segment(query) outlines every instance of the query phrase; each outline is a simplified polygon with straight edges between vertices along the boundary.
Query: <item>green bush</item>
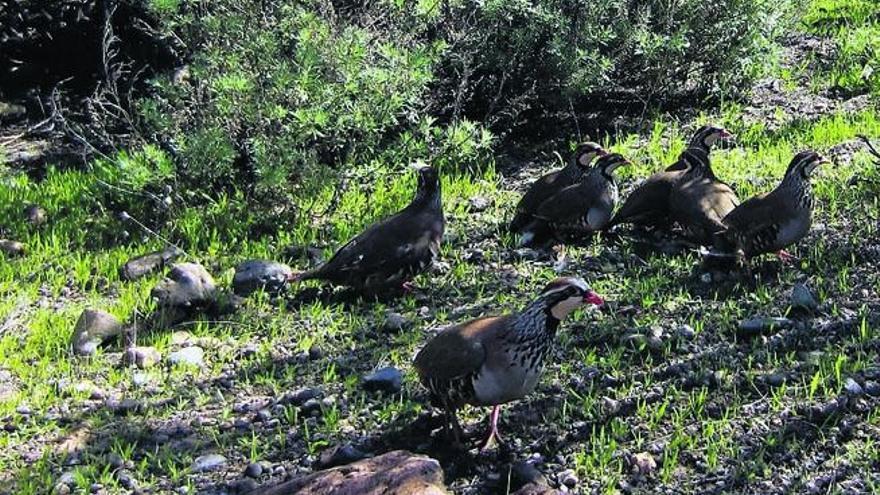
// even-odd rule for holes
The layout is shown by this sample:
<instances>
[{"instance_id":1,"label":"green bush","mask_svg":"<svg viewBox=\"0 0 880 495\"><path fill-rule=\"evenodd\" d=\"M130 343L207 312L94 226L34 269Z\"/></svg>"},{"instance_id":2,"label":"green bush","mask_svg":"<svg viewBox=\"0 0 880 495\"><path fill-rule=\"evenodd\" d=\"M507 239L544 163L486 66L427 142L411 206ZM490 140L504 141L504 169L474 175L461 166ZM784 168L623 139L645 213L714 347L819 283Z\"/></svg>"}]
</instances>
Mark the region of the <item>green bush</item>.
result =
<instances>
[{"instance_id":1,"label":"green bush","mask_svg":"<svg viewBox=\"0 0 880 495\"><path fill-rule=\"evenodd\" d=\"M490 161L494 135L506 138L518 135L560 137L567 129L547 120L596 110L614 114L636 104L640 111L692 99L734 94L759 72L787 3L758 0L679 0L461 0L431 1L385 0L376 2L309 0L298 2L243 0L187 1L149 0L160 32L188 50L188 69L154 79L152 96L140 102L139 112L145 131L174 155L181 186L213 194L240 194L268 210L297 216L291 206L356 165L392 169L418 158L458 170L478 168Z\"/></svg>"}]
</instances>

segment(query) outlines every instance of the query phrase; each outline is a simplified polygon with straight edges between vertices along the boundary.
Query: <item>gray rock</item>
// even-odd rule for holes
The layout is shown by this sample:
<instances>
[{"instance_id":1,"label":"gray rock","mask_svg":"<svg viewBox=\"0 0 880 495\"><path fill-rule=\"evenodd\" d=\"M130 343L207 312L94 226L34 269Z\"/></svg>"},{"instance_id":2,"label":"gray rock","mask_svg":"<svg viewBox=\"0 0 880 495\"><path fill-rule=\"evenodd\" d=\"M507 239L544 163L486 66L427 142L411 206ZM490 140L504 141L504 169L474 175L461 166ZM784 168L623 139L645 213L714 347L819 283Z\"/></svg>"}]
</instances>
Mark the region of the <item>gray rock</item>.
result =
<instances>
[{"instance_id":1,"label":"gray rock","mask_svg":"<svg viewBox=\"0 0 880 495\"><path fill-rule=\"evenodd\" d=\"M117 472L116 477L119 483L123 488L133 491L137 490L138 487L137 482L133 475L129 472L125 470L121 470Z\"/></svg>"},{"instance_id":2,"label":"gray rock","mask_svg":"<svg viewBox=\"0 0 880 495\"><path fill-rule=\"evenodd\" d=\"M870 380L865 382L864 388L864 392L873 397L880 396L880 383Z\"/></svg>"},{"instance_id":3,"label":"gray rock","mask_svg":"<svg viewBox=\"0 0 880 495\"><path fill-rule=\"evenodd\" d=\"M216 285L213 278L202 265L195 263L180 263L174 265L167 277L158 283L151 293L152 297L158 300L159 306L166 309L175 308L186 308L207 306L214 302L216 297Z\"/></svg>"},{"instance_id":4,"label":"gray rock","mask_svg":"<svg viewBox=\"0 0 880 495\"><path fill-rule=\"evenodd\" d=\"M789 329L793 326L794 322L788 318L780 317L769 317L765 318L753 318L741 321L738 327L738 331L741 336L748 337L754 337L772 331Z\"/></svg>"},{"instance_id":5,"label":"gray rock","mask_svg":"<svg viewBox=\"0 0 880 495\"><path fill-rule=\"evenodd\" d=\"M227 462L227 459L223 456L219 454L209 454L207 455L200 456L194 460L190 468L193 473L197 473L213 471L217 470L224 466Z\"/></svg>"},{"instance_id":6,"label":"gray rock","mask_svg":"<svg viewBox=\"0 0 880 495\"><path fill-rule=\"evenodd\" d=\"M184 253L176 247L172 246L162 250L149 253L132 259L125 263L120 269L120 279L128 281L132 281L153 273L157 272L180 257Z\"/></svg>"},{"instance_id":7,"label":"gray rock","mask_svg":"<svg viewBox=\"0 0 880 495\"><path fill-rule=\"evenodd\" d=\"M809 311L817 309L819 304L811 289L804 284L799 282L794 285L791 295L791 303L792 307Z\"/></svg>"},{"instance_id":8,"label":"gray rock","mask_svg":"<svg viewBox=\"0 0 880 495\"><path fill-rule=\"evenodd\" d=\"M245 475L251 478L259 478L263 472L263 468L261 464L252 462L248 464L245 470Z\"/></svg>"},{"instance_id":9,"label":"gray rock","mask_svg":"<svg viewBox=\"0 0 880 495\"><path fill-rule=\"evenodd\" d=\"M248 478L243 478L235 481L232 487L235 493L240 494L249 494L259 489L259 485L254 479Z\"/></svg>"},{"instance_id":10,"label":"gray rock","mask_svg":"<svg viewBox=\"0 0 880 495\"><path fill-rule=\"evenodd\" d=\"M569 488L569 489L573 489L579 483L579 479L573 470L566 470L558 475L558 479L561 484Z\"/></svg>"},{"instance_id":11,"label":"gray rock","mask_svg":"<svg viewBox=\"0 0 880 495\"><path fill-rule=\"evenodd\" d=\"M204 363L204 351L201 347L195 346L190 346L171 353L168 356L168 362L174 365L187 365L201 367Z\"/></svg>"},{"instance_id":12,"label":"gray rock","mask_svg":"<svg viewBox=\"0 0 880 495\"><path fill-rule=\"evenodd\" d=\"M541 486L549 486L548 479L535 467L533 463L521 460L514 463L511 467L511 489L514 490L529 484L533 484Z\"/></svg>"},{"instance_id":13,"label":"gray rock","mask_svg":"<svg viewBox=\"0 0 880 495\"><path fill-rule=\"evenodd\" d=\"M24 245L21 242L3 239L0 239L0 252L8 257L16 257L24 255L26 250Z\"/></svg>"},{"instance_id":14,"label":"gray rock","mask_svg":"<svg viewBox=\"0 0 880 495\"><path fill-rule=\"evenodd\" d=\"M116 414L121 415L138 412L142 409L142 404L134 399L122 399L110 398L105 401L105 406Z\"/></svg>"},{"instance_id":15,"label":"gray rock","mask_svg":"<svg viewBox=\"0 0 880 495\"><path fill-rule=\"evenodd\" d=\"M860 396L864 394L864 390L862 386L851 377L846 379L844 386L847 393L853 396Z\"/></svg>"},{"instance_id":16,"label":"gray rock","mask_svg":"<svg viewBox=\"0 0 880 495\"><path fill-rule=\"evenodd\" d=\"M30 205L25 208L24 213L25 218L28 223L34 226L39 226L45 224L47 220L47 215L46 210L38 205Z\"/></svg>"},{"instance_id":17,"label":"gray rock","mask_svg":"<svg viewBox=\"0 0 880 495\"><path fill-rule=\"evenodd\" d=\"M481 196L476 196L469 198L468 203L469 203L470 211L475 212L482 212L488 209L491 204L491 200L485 197Z\"/></svg>"},{"instance_id":18,"label":"gray rock","mask_svg":"<svg viewBox=\"0 0 880 495\"><path fill-rule=\"evenodd\" d=\"M695 337L696 333L694 329L689 325L685 324L680 326L679 326L677 330L677 334L682 338L687 340L691 340Z\"/></svg>"},{"instance_id":19,"label":"gray rock","mask_svg":"<svg viewBox=\"0 0 880 495\"><path fill-rule=\"evenodd\" d=\"M261 289L272 294L280 293L287 285L293 275L292 269L284 264L270 261L254 260L247 260L236 267L232 284L235 294L242 296L247 296Z\"/></svg>"},{"instance_id":20,"label":"gray rock","mask_svg":"<svg viewBox=\"0 0 880 495\"><path fill-rule=\"evenodd\" d=\"M398 333L411 325L411 321L405 316L396 312L390 311L386 313L382 329L389 333Z\"/></svg>"},{"instance_id":21,"label":"gray rock","mask_svg":"<svg viewBox=\"0 0 880 495\"><path fill-rule=\"evenodd\" d=\"M363 388L368 391L381 391L391 393L396 393L400 391L402 386L402 373L396 367L385 367L370 374L365 377L362 384Z\"/></svg>"},{"instance_id":22,"label":"gray rock","mask_svg":"<svg viewBox=\"0 0 880 495\"><path fill-rule=\"evenodd\" d=\"M643 476L647 476L656 470L657 466L656 460L654 458L649 452L642 452L633 456L633 471Z\"/></svg>"},{"instance_id":23,"label":"gray rock","mask_svg":"<svg viewBox=\"0 0 880 495\"><path fill-rule=\"evenodd\" d=\"M129 365L133 364L140 369L146 369L158 364L161 360L161 355L159 351L153 347L144 346L128 347L122 357L122 363L125 365Z\"/></svg>"},{"instance_id":24,"label":"gray rock","mask_svg":"<svg viewBox=\"0 0 880 495\"><path fill-rule=\"evenodd\" d=\"M140 372L136 372L132 374L132 384L138 387L142 387L146 385L150 382L150 375L146 373Z\"/></svg>"},{"instance_id":25,"label":"gray rock","mask_svg":"<svg viewBox=\"0 0 880 495\"><path fill-rule=\"evenodd\" d=\"M92 355L97 351L98 346L121 334L123 330L121 322L114 316L108 313L102 311L90 309L86 309L81 314L75 326L72 341L74 352L79 355L85 356Z\"/></svg>"},{"instance_id":26,"label":"gray rock","mask_svg":"<svg viewBox=\"0 0 880 495\"><path fill-rule=\"evenodd\" d=\"M349 444L344 444L328 448L321 452L318 459L315 464L316 469L325 469L347 464L358 461L365 458L366 454L353 446Z\"/></svg>"},{"instance_id":27,"label":"gray rock","mask_svg":"<svg viewBox=\"0 0 880 495\"><path fill-rule=\"evenodd\" d=\"M284 395L279 402L286 404L291 404L295 406L301 406L307 402L307 401L317 399L321 394L320 389L314 388L303 388Z\"/></svg>"}]
</instances>

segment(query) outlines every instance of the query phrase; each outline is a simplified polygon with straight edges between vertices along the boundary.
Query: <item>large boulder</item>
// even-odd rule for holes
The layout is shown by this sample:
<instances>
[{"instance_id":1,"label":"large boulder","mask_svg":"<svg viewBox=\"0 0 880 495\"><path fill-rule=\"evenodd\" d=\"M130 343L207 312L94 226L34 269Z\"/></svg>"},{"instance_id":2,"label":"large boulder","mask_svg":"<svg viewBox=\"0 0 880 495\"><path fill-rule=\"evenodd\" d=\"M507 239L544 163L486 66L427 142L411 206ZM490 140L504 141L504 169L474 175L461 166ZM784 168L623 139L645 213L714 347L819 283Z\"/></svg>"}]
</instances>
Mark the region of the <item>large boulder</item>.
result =
<instances>
[{"instance_id":1,"label":"large boulder","mask_svg":"<svg viewBox=\"0 0 880 495\"><path fill-rule=\"evenodd\" d=\"M81 314L75 326L72 340L73 348L76 354L85 356L94 354L102 343L106 342L116 337L122 333L123 329L122 323L114 316L108 313L102 311L91 309L86 309Z\"/></svg>"},{"instance_id":2,"label":"large boulder","mask_svg":"<svg viewBox=\"0 0 880 495\"><path fill-rule=\"evenodd\" d=\"M216 291L216 285L213 278L202 265L195 263L181 263L174 265L168 276L157 284L152 291L151 295L158 300L160 308L164 309L187 308L197 308L209 306L215 301Z\"/></svg>"},{"instance_id":3,"label":"large boulder","mask_svg":"<svg viewBox=\"0 0 880 495\"><path fill-rule=\"evenodd\" d=\"M314 495L331 493L338 495L442 495L448 494L443 481L443 473L438 460L404 451L398 450L347 465L321 471L268 488L262 488L249 492L253 495Z\"/></svg>"}]
</instances>

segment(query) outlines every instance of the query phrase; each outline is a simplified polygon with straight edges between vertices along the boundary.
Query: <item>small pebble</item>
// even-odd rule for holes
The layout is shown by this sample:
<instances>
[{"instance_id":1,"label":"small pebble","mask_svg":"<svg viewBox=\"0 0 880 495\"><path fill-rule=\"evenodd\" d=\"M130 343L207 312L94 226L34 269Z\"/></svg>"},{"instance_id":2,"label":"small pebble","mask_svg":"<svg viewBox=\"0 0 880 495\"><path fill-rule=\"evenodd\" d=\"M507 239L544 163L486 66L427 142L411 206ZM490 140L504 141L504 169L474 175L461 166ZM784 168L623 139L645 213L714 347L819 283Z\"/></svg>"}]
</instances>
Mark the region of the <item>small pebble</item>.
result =
<instances>
[{"instance_id":1,"label":"small pebble","mask_svg":"<svg viewBox=\"0 0 880 495\"><path fill-rule=\"evenodd\" d=\"M217 470L226 464L227 460L224 456L217 454L207 454L199 457L195 459L191 466L191 471L195 473L205 472Z\"/></svg>"},{"instance_id":2,"label":"small pebble","mask_svg":"<svg viewBox=\"0 0 880 495\"><path fill-rule=\"evenodd\" d=\"M571 489L578 485L579 479L576 475L573 470L566 470L559 474L558 478L562 484Z\"/></svg>"},{"instance_id":3,"label":"small pebble","mask_svg":"<svg viewBox=\"0 0 880 495\"><path fill-rule=\"evenodd\" d=\"M864 392L862 386L857 383L852 377L846 379L844 386L845 390L852 396L861 396Z\"/></svg>"},{"instance_id":4,"label":"small pebble","mask_svg":"<svg viewBox=\"0 0 880 495\"><path fill-rule=\"evenodd\" d=\"M364 379L362 385L365 390L370 391L382 391L390 393L396 393L400 392L402 385L402 373L396 367L386 367L368 375Z\"/></svg>"},{"instance_id":5,"label":"small pebble","mask_svg":"<svg viewBox=\"0 0 880 495\"><path fill-rule=\"evenodd\" d=\"M252 462L248 464L245 470L245 475L251 478L256 478L260 477L263 472L263 468L261 464Z\"/></svg>"}]
</instances>

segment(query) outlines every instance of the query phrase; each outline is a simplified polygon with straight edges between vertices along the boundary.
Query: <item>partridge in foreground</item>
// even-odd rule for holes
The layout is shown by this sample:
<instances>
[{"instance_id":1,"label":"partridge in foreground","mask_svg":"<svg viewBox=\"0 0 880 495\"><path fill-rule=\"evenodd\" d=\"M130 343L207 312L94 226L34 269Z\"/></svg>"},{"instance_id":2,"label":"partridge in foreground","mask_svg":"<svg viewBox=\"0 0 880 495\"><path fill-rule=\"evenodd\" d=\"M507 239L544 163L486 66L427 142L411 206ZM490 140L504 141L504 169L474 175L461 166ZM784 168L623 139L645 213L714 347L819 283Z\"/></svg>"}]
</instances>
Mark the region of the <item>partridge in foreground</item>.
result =
<instances>
[{"instance_id":1,"label":"partridge in foreground","mask_svg":"<svg viewBox=\"0 0 880 495\"><path fill-rule=\"evenodd\" d=\"M610 219L618 196L618 191L612 173L619 167L629 163L622 155L614 153L602 156L579 183L566 187L542 203L535 213L532 222L523 229L520 241L520 245L543 244L552 238L564 242L583 237L603 229Z\"/></svg>"},{"instance_id":2,"label":"partridge in foreground","mask_svg":"<svg viewBox=\"0 0 880 495\"><path fill-rule=\"evenodd\" d=\"M550 350L558 326L567 315L584 304L602 305L604 302L583 280L576 278L560 278L549 283L535 300L520 312L512 315L485 317L448 328L429 341L416 356L414 366L422 383L430 392L432 404L444 410L447 433L451 427L455 442L460 445L461 429L455 412L464 405L493 406L489 432L481 448L487 447L494 439L499 439L497 427L501 404L523 398L535 389L541 373L544 359Z\"/></svg>"},{"instance_id":3,"label":"partridge in foreground","mask_svg":"<svg viewBox=\"0 0 880 495\"><path fill-rule=\"evenodd\" d=\"M670 198L670 216L683 230L686 237L702 245L711 246L717 233L727 229L722 220L741 203L736 194L730 186L724 182L717 179L706 154L706 160L700 162L701 172L694 174L698 176L682 182L674 188Z\"/></svg>"},{"instance_id":4,"label":"partridge in foreground","mask_svg":"<svg viewBox=\"0 0 880 495\"><path fill-rule=\"evenodd\" d=\"M408 288L408 280L427 269L439 252L441 240L444 232L445 222L442 210L440 180L437 172L433 167L424 166L418 170L418 184L414 198L409 205L396 214L373 225L339 249L328 262L317 268L294 276L294 280L318 279L339 285L349 286L364 292L373 293L399 287Z\"/></svg>"},{"instance_id":5,"label":"partridge in foreground","mask_svg":"<svg viewBox=\"0 0 880 495\"><path fill-rule=\"evenodd\" d=\"M570 163L562 169L547 174L535 181L521 199L516 208L516 213L509 227L512 233L517 234L530 223L538 207L546 200L564 188L579 182L582 176L589 170L591 162L598 156L602 156L608 153L598 144L591 141L578 145L574 152Z\"/></svg>"},{"instance_id":6,"label":"partridge in foreground","mask_svg":"<svg viewBox=\"0 0 880 495\"><path fill-rule=\"evenodd\" d=\"M778 252L781 259L787 260L792 257L783 249L798 241L806 235L810 229L813 203L813 197L809 178L818 165L828 163L826 159L814 151L804 151L795 155L788 167L780 185L770 192L749 199L730 212L723 220L727 230L719 234L720 248L728 252L735 251L748 258L771 252Z\"/></svg>"},{"instance_id":7,"label":"partridge in foreground","mask_svg":"<svg viewBox=\"0 0 880 495\"><path fill-rule=\"evenodd\" d=\"M707 162L710 150L719 141L732 139L732 135L722 128L714 126L703 126L695 132L686 150L680 155L678 160L663 171L654 174L647 179L632 192L607 226L609 228L622 223L627 223L649 227L665 227L669 222L670 196L677 185L693 177L694 167L694 155L699 155L699 159Z\"/></svg>"}]
</instances>

